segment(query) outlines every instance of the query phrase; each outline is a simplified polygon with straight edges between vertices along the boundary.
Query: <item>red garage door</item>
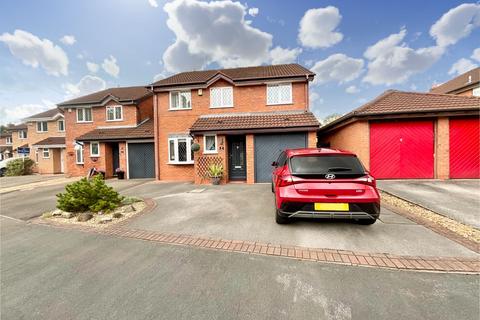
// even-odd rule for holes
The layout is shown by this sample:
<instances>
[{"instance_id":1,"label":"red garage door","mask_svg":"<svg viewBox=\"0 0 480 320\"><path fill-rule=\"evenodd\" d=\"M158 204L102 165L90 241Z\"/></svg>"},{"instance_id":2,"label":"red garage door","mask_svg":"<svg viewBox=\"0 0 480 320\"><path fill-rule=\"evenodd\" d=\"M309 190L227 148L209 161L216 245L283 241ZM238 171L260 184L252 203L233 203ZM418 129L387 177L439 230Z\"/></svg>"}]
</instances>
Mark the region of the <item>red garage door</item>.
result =
<instances>
[{"instance_id":1,"label":"red garage door","mask_svg":"<svg viewBox=\"0 0 480 320\"><path fill-rule=\"evenodd\" d=\"M401 178L433 178L434 174L434 130L433 121L404 121L400 122L370 123L370 170L373 176L380 179Z\"/></svg>"},{"instance_id":2,"label":"red garage door","mask_svg":"<svg viewBox=\"0 0 480 320\"><path fill-rule=\"evenodd\" d=\"M469 119L450 119L449 123L450 149L450 178L480 178L480 120L476 118Z\"/></svg>"}]
</instances>

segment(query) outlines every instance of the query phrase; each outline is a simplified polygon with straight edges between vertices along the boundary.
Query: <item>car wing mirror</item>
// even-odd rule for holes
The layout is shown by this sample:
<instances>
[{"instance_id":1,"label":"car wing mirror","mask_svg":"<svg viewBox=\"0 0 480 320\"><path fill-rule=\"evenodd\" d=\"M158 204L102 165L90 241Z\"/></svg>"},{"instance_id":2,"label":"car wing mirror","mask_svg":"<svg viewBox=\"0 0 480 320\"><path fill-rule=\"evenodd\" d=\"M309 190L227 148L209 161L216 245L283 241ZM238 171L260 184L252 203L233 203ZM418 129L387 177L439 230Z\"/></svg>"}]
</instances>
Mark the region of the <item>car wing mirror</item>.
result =
<instances>
[{"instance_id":1,"label":"car wing mirror","mask_svg":"<svg viewBox=\"0 0 480 320\"><path fill-rule=\"evenodd\" d=\"M273 161L271 165L274 167L277 167L278 165L279 164L275 161Z\"/></svg>"}]
</instances>

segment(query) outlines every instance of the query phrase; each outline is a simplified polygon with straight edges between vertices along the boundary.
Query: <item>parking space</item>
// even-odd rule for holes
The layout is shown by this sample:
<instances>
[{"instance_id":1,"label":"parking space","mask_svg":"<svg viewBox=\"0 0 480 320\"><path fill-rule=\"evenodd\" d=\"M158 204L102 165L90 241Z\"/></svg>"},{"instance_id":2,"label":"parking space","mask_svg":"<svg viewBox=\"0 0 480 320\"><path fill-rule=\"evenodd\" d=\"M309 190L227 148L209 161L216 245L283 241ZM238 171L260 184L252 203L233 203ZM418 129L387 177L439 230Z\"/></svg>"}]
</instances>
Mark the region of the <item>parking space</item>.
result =
<instances>
[{"instance_id":1,"label":"parking space","mask_svg":"<svg viewBox=\"0 0 480 320\"><path fill-rule=\"evenodd\" d=\"M371 226L365 226L343 221L316 221L310 220L298 221L290 225L277 225L274 220L274 200L268 184L245 185L241 184L232 184L220 186L204 186L185 184L152 184L143 185L129 191L142 192L142 196L150 196L157 202L157 206L152 212L134 219L129 223L128 227L138 229L234 240L258 241L264 243L370 252L377 252L404 255L433 256L477 256L474 252L428 229L384 208L382 210L380 221ZM168 188L166 192L158 192L158 190Z\"/></svg>"},{"instance_id":2,"label":"parking space","mask_svg":"<svg viewBox=\"0 0 480 320\"><path fill-rule=\"evenodd\" d=\"M480 229L480 218L479 214L480 202L480 180L475 179L469 180L386 180L378 181L379 188L387 192L411 202L415 203L433 211L458 221L475 227Z\"/></svg>"}]
</instances>

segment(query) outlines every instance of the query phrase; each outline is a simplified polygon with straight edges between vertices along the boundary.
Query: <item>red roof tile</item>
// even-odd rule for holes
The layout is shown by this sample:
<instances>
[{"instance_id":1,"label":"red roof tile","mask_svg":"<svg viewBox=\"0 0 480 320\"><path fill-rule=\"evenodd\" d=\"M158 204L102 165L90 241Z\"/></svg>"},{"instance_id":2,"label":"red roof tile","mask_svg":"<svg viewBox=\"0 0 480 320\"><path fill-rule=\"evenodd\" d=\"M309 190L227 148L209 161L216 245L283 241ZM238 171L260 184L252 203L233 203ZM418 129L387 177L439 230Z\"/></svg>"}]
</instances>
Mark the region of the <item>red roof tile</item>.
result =
<instances>
[{"instance_id":1,"label":"red roof tile","mask_svg":"<svg viewBox=\"0 0 480 320\"><path fill-rule=\"evenodd\" d=\"M143 123L142 123L135 127L109 128L103 128L95 129L80 136L75 140L82 141L109 140L127 140L131 139L154 138L154 127L153 120L150 119Z\"/></svg>"},{"instance_id":2,"label":"red roof tile","mask_svg":"<svg viewBox=\"0 0 480 320\"><path fill-rule=\"evenodd\" d=\"M53 108L43 112L35 114L26 118L25 119L25 120L34 119L50 119L54 118L57 114L59 114L63 115L63 111L58 108L54 107L56 108Z\"/></svg>"},{"instance_id":3,"label":"red roof tile","mask_svg":"<svg viewBox=\"0 0 480 320\"><path fill-rule=\"evenodd\" d=\"M136 86L134 87L123 87L111 88L90 94L70 100L63 102L58 104L58 106L63 106L83 104L98 104L102 102L106 97L111 96L115 97L118 101L122 102L127 101L136 101L150 95L151 93L148 89L143 86Z\"/></svg>"},{"instance_id":4,"label":"red roof tile","mask_svg":"<svg viewBox=\"0 0 480 320\"><path fill-rule=\"evenodd\" d=\"M293 128L318 127L319 123L315 116L310 112L300 111L288 111L284 112L263 112L241 113L236 113L216 114L200 116L195 122L190 129L191 132L236 130L249 129L278 129Z\"/></svg>"},{"instance_id":5,"label":"red roof tile","mask_svg":"<svg viewBox=\"0 0 480 320\"><path fill-rule=\"evenodd\" d=\"M33 144L33 146L47 146L52 145L50 146L57 145L65 145L65 137L49 137L45 139L44 139Z\"/></svg>"}]
</instances>

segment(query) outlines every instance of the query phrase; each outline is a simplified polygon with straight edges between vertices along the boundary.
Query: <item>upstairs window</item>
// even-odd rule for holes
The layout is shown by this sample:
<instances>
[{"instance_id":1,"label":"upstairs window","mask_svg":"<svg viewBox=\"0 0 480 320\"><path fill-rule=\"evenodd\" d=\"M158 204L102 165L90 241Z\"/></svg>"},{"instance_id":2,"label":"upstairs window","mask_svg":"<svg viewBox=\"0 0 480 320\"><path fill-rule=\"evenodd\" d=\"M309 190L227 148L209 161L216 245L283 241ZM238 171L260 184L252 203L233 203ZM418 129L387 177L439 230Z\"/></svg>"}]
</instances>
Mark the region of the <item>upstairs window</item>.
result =
<instances>
[{"instance_id":1,"label":"upstairs window","mask_svg":"<svg viewBox=\"0 0 480 320\"><path fill-rule=\"evenodd\" d=\"M193 153L191 150L192 138L188 136L183 137L177 137L169 138L168 142L169 156L169 164L193 164Z\"/></svg>"},{"instance_id":2,"label":"upstairs window","mask_svg":"<svg viewBox=\"0 0 480 320\"><path fill-rule=\"evenodd\" d=\"M292 87L291 83L281 83L279 84L271 84L267 85L267 105L292 104Z\"/></svg>"},{"instance_id":3,"label":"upstairs window","mask_svg":"<svg viewBox=\"0 0 480 320\"><path fill-rule=\"evenodd\" d=\"M210 89L210 108L218 108L233 107L233 88L231 87L215 87Z\"/></svg>"},{"instance_id":4,"label":"upstairs window","mask_svg":"<svg viewBox=\"0 0 480 320\"><path fill-rule=\"evenodd\" d=\"M47 132L48 130L48 123L45 121L40 121L42 122L37 122L37 132Z\"/></svg>"},{"instance_id":5,"label":"upstairs window","mask_svg":"<svg viewBox=\"0 0 480 320\"><path fill-rule=\"evenodd\" d=\"M170 110L180 110L191 109L191 92L189 91L176 91L174 92L170 92Z\"/></svg>"},{"instance_id":6,"label":"upstairs window","mask_svg":"<svg viewBox=\"0 0 480 320\"><path fill-rule=\"evenodd\" d=\"M60 132L64 132L65 130L64 120L58 120L57 124L58 128L59 133Z\"/></svg>"},{"instance_id":7,"label":"upstairs window","mask_svg":"<svg viewBox=\"0 0 480 320\"><path fill-rule=\"evenodd\" d=\"M22 130L18 132L18 135L19 139L27 139L27 131Z\"/></svg>"},{"instance_id":8,"label":"upstairs window","mask_svg":"<svg viewBox=\"0 0 480 320\"><path fill-rule=\"evenodd\" d=\"M478 97L480 97L480 87L476 88L474 88L473 91L472 95Z\"/></svg>"},{"instance_id":9,"label":"upstairs window","mask_svg":"<svg viewBox=\"0 0 480 320\"><path fill-rule=\"evenodd\" d=\"M7 137L6 138L6 144L9 144L7 145L12 144L12 138L13 137L9 136Z\"/></svg>"},{"instance_id":10,"label":"upstairs window","mask_svg":"<svg viewBox=\"0 0 480 320\"><path fill-rule=\"evenodd\" d=\"M77 121L78 123L87 122L92 122L92 112L91 108L78 108L77 111Z\"/></svg>"},{"instance_id":11,"label":"upstairs window","mask_svg":"<svg viewBox=\"0 0 480 320\"><path fill-rule=\"evenodd\" d=\"M108 121L119 121L123 120L123 109L121 105L117 105L115 106L109 106L106 108L107 120Z\"/></svg>"}]
</instances>

